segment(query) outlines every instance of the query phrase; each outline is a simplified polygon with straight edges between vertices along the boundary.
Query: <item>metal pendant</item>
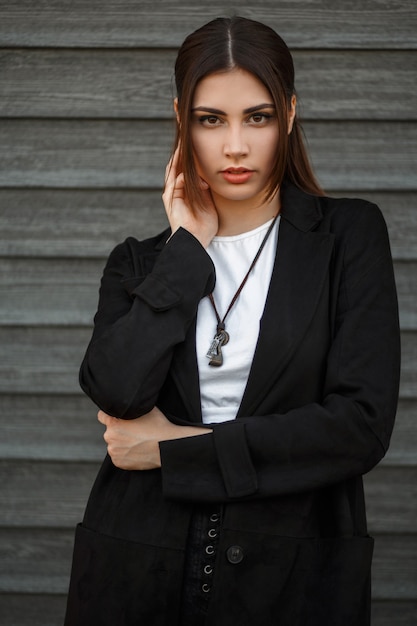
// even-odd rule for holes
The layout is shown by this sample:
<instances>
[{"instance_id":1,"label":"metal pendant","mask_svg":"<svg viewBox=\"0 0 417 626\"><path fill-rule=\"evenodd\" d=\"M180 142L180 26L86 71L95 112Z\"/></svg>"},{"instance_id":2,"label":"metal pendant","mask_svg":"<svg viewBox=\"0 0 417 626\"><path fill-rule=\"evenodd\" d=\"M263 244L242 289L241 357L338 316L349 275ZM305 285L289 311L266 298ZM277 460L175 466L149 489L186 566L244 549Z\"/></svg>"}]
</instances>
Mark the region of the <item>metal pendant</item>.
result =
<instances>
[{"instance_id":1,"label":"metal pendant","mask_svg":"<svg viewBox=\"0 0 417 626\"><path fill-rule=\"evenodd\" d=\"M228 343L229 339L229 334L223 329L216 333L212 341L209 349L205 357L210 358L209 365L214 366L221 366L223 363L223 357L221 348Z\"/></svg>"}]
</instances>

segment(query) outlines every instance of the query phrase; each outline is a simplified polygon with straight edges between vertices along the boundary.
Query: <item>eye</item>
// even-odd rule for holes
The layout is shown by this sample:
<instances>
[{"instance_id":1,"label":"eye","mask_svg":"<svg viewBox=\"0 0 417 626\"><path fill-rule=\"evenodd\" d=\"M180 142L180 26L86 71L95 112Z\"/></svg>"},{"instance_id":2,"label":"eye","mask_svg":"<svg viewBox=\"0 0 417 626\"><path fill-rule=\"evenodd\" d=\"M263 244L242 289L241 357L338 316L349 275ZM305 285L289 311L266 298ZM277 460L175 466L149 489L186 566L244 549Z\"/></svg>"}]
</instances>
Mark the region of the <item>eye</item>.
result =
<instances>
[{"instance_id":1,"label":"eye","mask_svg":"<svg viewBox=\"0 0 417 626\"><path fill-rule=\"evenodd\" d=\"M256 125L261 125L267 123L273 116L267 113L263 112L258 112L253 114L252 114L249 119L249 123L250 122Z\"/></svg>"},{"instance_id":2,"label":"eye","mask_svg":"<svg viewBox=\"0 0 417 626\"><path fill-rule=\"evenodd\" d=\"M220 125L221 121L217 116L213 115L206 115L199 117L199 121L202 125L207 126L215 126Z\"/></svg>"}]
</instances>

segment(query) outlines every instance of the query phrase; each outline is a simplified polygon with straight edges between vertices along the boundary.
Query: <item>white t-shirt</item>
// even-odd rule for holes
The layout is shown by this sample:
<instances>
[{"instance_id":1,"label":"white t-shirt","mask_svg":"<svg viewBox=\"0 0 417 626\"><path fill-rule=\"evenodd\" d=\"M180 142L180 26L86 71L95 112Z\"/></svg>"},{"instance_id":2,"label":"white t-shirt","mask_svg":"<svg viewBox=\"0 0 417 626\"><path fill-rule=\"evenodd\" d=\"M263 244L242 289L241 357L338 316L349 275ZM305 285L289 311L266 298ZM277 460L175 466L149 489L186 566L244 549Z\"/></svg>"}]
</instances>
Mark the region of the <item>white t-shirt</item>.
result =
<instances>
[{"instance_id":1,"label":"white t-shirt","mask_svg":"<svg viewBox=\"0 0 417 626\"><path fill-rule=\"evenodd\" d=\"M222 347L223 365L219 367L209 365L209 359L206 355L216 331L217 323L215 312L208 297L203 298L198 308L196 338L196 345L201 395L202 415L204 424L224 422L235 418L245 389L259 334L259 325L263 312L271 278L276 252L280 215L259 258L239 296L225 320L225 327L230 337L229 342ZM233 297L247 272L272 221L272 220L253 230L236 236L215 237L207 249L216 269L216 284L213 296L220 318L222 319Z\"/></svg>"}]
</instances>

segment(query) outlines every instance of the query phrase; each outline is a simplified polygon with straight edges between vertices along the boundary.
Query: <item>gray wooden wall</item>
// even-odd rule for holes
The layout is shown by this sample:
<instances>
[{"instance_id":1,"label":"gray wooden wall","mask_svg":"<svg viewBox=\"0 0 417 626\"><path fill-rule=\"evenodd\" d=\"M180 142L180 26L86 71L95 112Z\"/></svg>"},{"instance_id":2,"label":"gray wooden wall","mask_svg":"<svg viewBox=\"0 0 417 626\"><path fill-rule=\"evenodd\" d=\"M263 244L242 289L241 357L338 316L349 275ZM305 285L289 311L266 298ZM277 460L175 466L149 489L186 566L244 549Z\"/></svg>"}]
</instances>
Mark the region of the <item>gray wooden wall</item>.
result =
<instances>
[{"instance_id":1,"label":"gray wooden wall","mask_svg":"<svg viewBox=\"0 0 417 626\"><path fill-rule=\"evenodd\" d=\"M81 515L104 448L93 405L80 394L76 373L90 334L102 267L111 247L131 233L142 238L166 226L159 193L172 139L172 67L178 45L189 31L218 15L236 13L264 21L276 28L294 51L305 130L320 180L330 194L363 196L379 203L389 225L400 299L403 340L403 370L397 427L387 459L366 478L370 530L376 537L373 626L410 626L417 621L417 526L416 522L417 448L417 278L417 2L413 0L309 0L238 2L211 0L206 9L187 1L77 0L70 2L55 0L0 0L0 353L0 623L5 626L59 626L62 622L69 573L74 527Z\"/></svg>"}]
</instances>

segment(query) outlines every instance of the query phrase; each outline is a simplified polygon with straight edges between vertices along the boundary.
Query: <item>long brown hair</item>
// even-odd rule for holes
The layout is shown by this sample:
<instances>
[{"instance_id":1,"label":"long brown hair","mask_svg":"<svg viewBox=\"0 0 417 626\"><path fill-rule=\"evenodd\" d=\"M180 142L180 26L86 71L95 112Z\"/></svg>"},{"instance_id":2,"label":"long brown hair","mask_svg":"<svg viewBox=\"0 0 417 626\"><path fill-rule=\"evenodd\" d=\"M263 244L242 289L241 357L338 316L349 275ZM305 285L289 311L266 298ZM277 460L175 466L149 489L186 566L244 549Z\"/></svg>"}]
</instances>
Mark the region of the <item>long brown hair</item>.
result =
<instances>
[{"instance_id":1,"label":"long brown hair","mask_svg":"<svg viewBox=\"0 0 417 626\"><path fill-rule=\"evenodd\" d=\"M294 67L291 53L282 38L271 28L259 22L237 16L230 18L216 18L189 35L185 40L179 50L175 66L175 78L178 101L178 122L174 149L180 144L179 160L184 176L186 193L191 205L201 203L199 187L199 180L194 161L191 137L191 112L195 89L200 80L212 73L228 71L238 68L248 71L258 78L270 92L276 108L279 128L279 138L270 180L266 192L267 198L271 198L277 191L284 179L289 181L308 193L323 195L323 192L312 170L303 140L302 130L296 115L292 131L288 136L288 114L290 110L292 97L295 93L294 82Z\"/></svg>"}]
</instances>

